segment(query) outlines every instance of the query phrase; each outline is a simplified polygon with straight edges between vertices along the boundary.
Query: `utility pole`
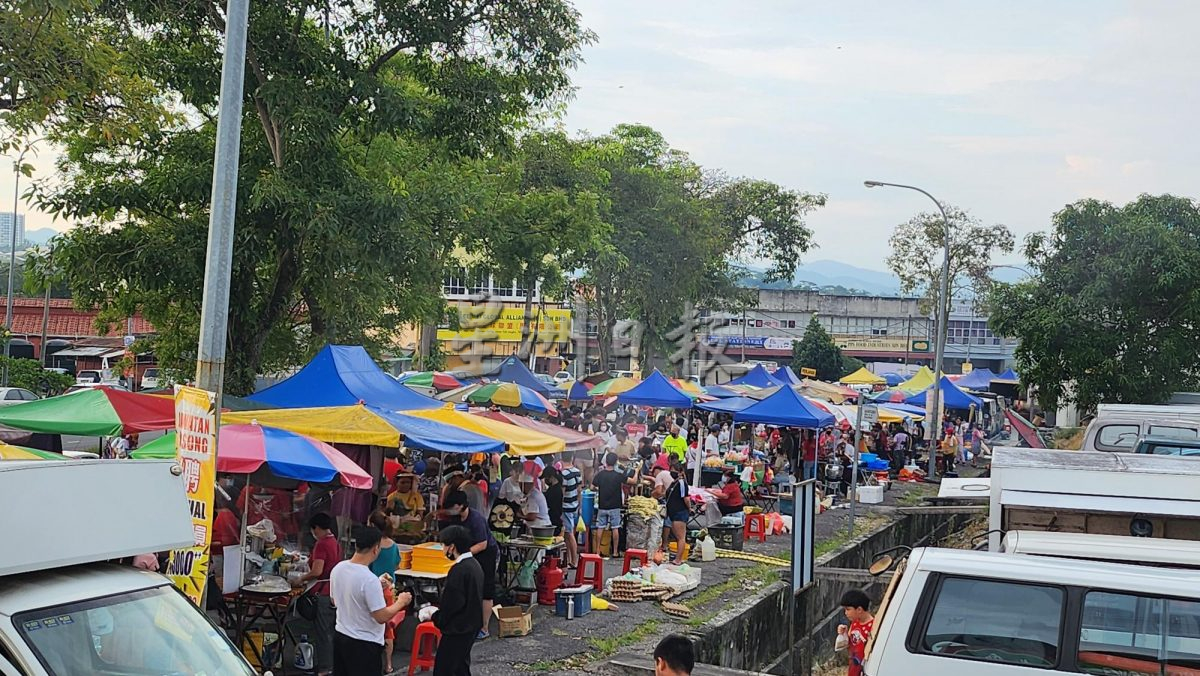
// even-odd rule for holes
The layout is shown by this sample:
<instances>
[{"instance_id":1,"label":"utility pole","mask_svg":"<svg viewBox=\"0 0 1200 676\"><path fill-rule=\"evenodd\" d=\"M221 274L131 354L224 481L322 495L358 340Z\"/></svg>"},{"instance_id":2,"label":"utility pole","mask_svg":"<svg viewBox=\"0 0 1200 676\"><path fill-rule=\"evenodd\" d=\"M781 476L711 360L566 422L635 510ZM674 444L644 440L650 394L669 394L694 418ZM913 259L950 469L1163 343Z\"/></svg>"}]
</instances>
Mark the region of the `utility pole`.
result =
<instances>
[{"instance_id":1,"label":"utility pole","mask_svg":"<svg viewBox=\"0 0 1200 676\"><path fill-rule=\"evenodd\" d=\"M240 152L240 136L249 0L227 0L225 48L223 59L206 260L196 374L196 387L214 392L219 425L226 351L229 297L235 223L238 171Z\"/></svg>"},{"instance_id":2,"label":"utility pole","mask_svg":"<svg viewBox=\"0 0 1200 676\"><path fill-rule=\"evenodd\" d=\"M15 270L15 254L19 201L19 185L23 160L29 149L27 145L22 151L14 162L14 193L12 219L10 225L10 249L5 322L4 355L5 359L2 375L2 385L7 387L9 383L9 370L8 359L11 353L11 346L13 317Z\"/></svg>"}]
</instances>

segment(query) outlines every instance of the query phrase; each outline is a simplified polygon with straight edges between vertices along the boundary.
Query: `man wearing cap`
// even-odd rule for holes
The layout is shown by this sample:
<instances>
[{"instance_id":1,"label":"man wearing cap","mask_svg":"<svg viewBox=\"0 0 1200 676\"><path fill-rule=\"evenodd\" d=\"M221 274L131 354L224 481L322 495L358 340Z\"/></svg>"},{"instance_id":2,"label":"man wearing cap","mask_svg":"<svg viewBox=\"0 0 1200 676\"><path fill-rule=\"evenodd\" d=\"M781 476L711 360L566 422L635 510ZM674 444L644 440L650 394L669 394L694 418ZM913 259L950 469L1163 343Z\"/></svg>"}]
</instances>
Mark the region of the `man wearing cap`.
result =
<instances>
[{"instance_id":1,"label":"man wearing cap","mask_svg":"<svg viewBox=\"0 0 1200 676\"><path fill-rule=\"evenodd\" d=\"M488 514L486 502L481 491L473 482L466 481L465 471L461 464L450 464L445 467L443 474L445 484L440 503L444 505L447 497L452 493L460 490L467 496L470 509L481 514ZM451 523L446 521L439 521L439 527L443 528Z\"/></svg>"},{"instance_id":2,"label":"man wearing cap","mask_svg":"<svg viewBox=\"0 0 1200 676\"><path fill-rule=\"evenodd\" d=\"M548 504L544 495L538 486L537 478L523 472L519 477L519 483L524 496L521 507L524 519L529 527L542 527L551 526Z\"/></svg>"}]
</instances>

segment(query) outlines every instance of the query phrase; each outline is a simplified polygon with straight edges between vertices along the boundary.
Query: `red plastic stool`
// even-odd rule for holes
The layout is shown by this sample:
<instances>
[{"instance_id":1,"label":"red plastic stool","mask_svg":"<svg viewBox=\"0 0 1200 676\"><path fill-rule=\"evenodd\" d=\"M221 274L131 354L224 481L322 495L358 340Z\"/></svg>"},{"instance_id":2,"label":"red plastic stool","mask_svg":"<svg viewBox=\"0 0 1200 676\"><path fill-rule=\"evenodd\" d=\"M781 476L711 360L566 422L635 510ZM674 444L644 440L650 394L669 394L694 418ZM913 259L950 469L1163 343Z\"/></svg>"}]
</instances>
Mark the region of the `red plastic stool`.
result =
<instances>
[{"instance_id":1,"label":"red plastic stool","mask_svg":"<svg viewBox=\"0 0 1200 676\"><path fill-rule=\"evenodd\" d=\"M580 558L579 565L576 571L575 582L576 586L587 583L592 585L594 590L604 590L604 581L603 562L600 556L596 554L585 553L581 553Z\"/></svg>"},{"instance_id":2,"label":"red plastic stool","mask_svg":"<svg viewBox=\"0 0 1200 676\"><path fill-rule=\"evenodd\" d=\"M432 671L434 667L437 648L441 638L441 633L432 622L427 621L419 624L415 630L408 674L412 676L417 670L428 670Z\"/></svg>"},{"instance_id":3,"label":"red plastic stool","mask_svg":"<svg viewBox=\"0 0 1200 676\"><path fill-rule=\"evenodd\" d=\"M640 549L628 549L625 551L622 571L622 575L628 573L631 566L631 562L635 559L639 560L642 567L648 566L648 555L647 551Z\"/></svg>"},{"instance_id":4,"label":"red plastic stool","mask_svg":"<svg viewBox=\"0 0 1200 676\"><path fill-rule=\"evenodd\" d=\"M767 538L767 529L765 515L760 513L758 514L744 514L744 540L748 540L757 535L760 542L765 542Z\"/></svg>"}]
</instances>

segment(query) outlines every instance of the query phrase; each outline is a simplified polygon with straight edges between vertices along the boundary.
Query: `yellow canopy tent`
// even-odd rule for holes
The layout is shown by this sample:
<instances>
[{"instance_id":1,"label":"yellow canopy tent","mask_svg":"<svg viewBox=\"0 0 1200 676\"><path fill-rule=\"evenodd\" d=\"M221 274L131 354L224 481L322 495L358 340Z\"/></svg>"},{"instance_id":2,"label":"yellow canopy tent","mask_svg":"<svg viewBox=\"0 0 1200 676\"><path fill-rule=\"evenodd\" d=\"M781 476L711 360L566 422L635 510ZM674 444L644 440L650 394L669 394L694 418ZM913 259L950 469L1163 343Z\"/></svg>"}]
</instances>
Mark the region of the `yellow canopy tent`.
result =
<instances>
[{"instance_id":1,"label":"yellow canopy tent","mask_svg":"<svg viewBox=\"0 0 1200 676\"><path fill-rule=\"evenodd\" d=\"M918 392L926 389L933 385L935 380L933 372L927 366L921 366L917 373L909 379L898 385L896 389L904 390L910 392Z\"/></svg>"},{"instance_id":2,"label":"yellow canopy tent","mask_svg":"<svg viewBox=\"0 0 1200 676\"><path fill-rule=\"evenodd\" d=\"M269 409L253 411L223 412L220 419L223 424L254 423L274 427L305 435L327 443L342 443L396 447L400 445L401 433L385 420L361 404L349 406L279 409Z\"/></svg>"},{"instance_id":3,"label":"yellow canopy tent","mask_svg":"<svg viewBox=\"0 0 1200 676\"><path fill-rule=\"evenodd\" d=\"M882 377L869 371L865 366L852 373L840 379L841 383L853 385L865 385L886 384L886 380Z\"/></svg>"},{"instance_id":4,"label":"yellow canopy tent","mask_svg":"<svg viewBox=\"0 0 1200 676\"><path fill-rule=\"evenodd\" d=\"M522 456L539 455L565 452L565 442L561 439L528 429L476 415L448 408L411 410L398 413L397 415L416 417L439 422L473 432L480 435L507 443L510 453Z\"/></svg>"}]
</instances>

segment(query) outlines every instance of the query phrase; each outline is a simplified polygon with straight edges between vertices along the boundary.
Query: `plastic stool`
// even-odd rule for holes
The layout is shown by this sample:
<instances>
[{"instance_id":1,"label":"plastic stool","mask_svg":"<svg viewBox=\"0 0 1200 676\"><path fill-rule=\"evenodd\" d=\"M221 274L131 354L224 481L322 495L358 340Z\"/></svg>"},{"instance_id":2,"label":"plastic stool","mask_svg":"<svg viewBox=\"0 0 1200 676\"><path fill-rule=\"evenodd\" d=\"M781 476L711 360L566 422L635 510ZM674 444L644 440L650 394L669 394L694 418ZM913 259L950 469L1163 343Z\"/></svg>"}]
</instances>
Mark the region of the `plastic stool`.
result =
<instances>
[{"instance_id":1,"label":"plastic stool","mask_svg":"<svg viewBox=\"0 0 1200 676\"><path fill-rule=\"evenodd\" d=\"M628 549L625 551L622 571L622 575L628 573L631 566L631 562L635 559L639 560L642 567L648 566L648 555L647 551L640 549Z\"/></svg>"},{"instance_id":2,"label":"plastic stool","mask_svg":"<svg viewBox=\"0 0 1200 676\"><path fill-rule=\"evenodd\" d=\"M744 519L743 539L748 540L757 535L760 542L765 542L767 538L766 521L764 514L745 514Z\"/></svg>"},{"instance_id":3,"label":"plastic stool","mask_svg":"<svg viewBox=\"0 0 1200 676\"><path fill-rule=\"evenodd\" d=\"M432 622L427 621L419 624L415 630L408 674L412 676L417 670L433 670L435 662L437 648L441 638L441 633Z\"/></svg>"},{"instance_id":4,"label":"plastic stool","mask_svg":"<svg viewBox=\"0 0 1200 676\"><path fill-rule=\"evenodd\" d=\"M600 556L596 554L585 553L581 553L578 567L576 571L575 581L575 585L587 584L591 584L595 590L604 590L604 581L603 562Z\"/></svg>"}]
</instances>

